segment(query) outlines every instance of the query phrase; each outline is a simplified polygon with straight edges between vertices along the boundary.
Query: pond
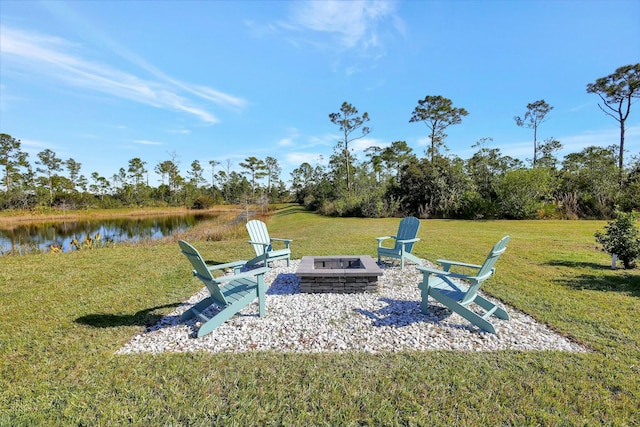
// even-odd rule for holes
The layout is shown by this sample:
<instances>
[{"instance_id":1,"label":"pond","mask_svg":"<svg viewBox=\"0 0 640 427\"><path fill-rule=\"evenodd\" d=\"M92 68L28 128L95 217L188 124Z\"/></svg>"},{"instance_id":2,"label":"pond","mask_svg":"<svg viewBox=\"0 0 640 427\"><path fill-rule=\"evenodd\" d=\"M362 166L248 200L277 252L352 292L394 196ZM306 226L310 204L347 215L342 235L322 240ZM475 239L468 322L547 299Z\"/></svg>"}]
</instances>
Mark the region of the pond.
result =
<instances>
[{"instance_id":1,"label":"pond","mask_svg":"<svg viewBox=\"0 0 640 427\"><path fill-rule=\"evenodd\" d=\"M155 240L189 228L201 221L214 219L219 215L213 214L185 214L181 215L148 216L133 218L129 217L106 219L94 219L90 220L25 223L9 229L0 229L0 255L8 253L22 253L39 251L58 250L68 252L76 249L80 246L103 245L128 241L138 241L146 239Z\"/></svg>"}]
</instances>

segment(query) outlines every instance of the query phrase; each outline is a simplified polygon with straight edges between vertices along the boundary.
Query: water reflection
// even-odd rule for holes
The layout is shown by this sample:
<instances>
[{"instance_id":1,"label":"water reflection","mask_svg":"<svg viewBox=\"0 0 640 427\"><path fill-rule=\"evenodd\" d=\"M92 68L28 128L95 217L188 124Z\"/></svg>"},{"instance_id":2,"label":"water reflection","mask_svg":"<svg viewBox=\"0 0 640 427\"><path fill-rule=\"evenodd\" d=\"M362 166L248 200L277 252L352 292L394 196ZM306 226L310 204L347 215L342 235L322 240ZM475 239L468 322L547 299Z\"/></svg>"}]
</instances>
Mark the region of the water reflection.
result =
<instances>
[{"instance_id":1,"label":"water reflection","mask_svg":"<svg viewBox=\"0 0 640 427\"><path fill-rule=\"evenodd\" d=\"M113 242L136 241L144 239L158 239L189 228L201 221L214 219L217 215L205 214L191 214L187 215L179 215L152 217L103 219L76 221L46 222L22 224L9 230L0 228L0 254L4 253L37 249L41 251L49 250L53 246L67 252L75 249L74 241L83 242L88 238L93 241L99 241L103 244Z\"/></svg>"}]
</instances>

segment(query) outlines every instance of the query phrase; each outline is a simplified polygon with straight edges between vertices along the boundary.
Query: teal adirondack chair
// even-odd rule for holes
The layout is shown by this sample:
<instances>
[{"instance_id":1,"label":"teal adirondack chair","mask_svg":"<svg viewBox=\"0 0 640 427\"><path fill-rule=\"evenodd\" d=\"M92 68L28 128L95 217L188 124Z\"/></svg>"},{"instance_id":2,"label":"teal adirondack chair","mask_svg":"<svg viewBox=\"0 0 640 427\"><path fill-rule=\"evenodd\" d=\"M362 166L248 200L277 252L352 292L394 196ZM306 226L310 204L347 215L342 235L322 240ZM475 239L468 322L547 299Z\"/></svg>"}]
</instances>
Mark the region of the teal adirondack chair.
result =
<instances>
[{"instance_id":1,"label":"teal adirondack chair","mask_svg":"<svg viewBox=\"0 0 640 427\"><path fill-rule=\"evenodd\" d=\"M271 261L282 259L286 259L288 267L290 264L290 256L291 252L290 247L291 239L274 238L270 237L265 223L259 220L251 220L246 223L246 228L249 234L250 240L248 243L252 245L256 253L256 257L248 261L246 265L251 266L263 262L266 268ZM273 242L279 242L284 243L284 249L273 249Z\"/></svg>"},{"instance_id":2,"label":"teal adirondack chair","mask_svg":"<svg viewBox=\"0 0 640 427\"><path fill-rule=\"evenodd\" d=\"M405 258L421 265L421 260L412 253L414 243L420 240L416 237L420 226L420 221L414 217L406 217L400 221L398 230L396 236L389 236L377 237L378 246L377 250L378 256L378 263L380 263L382 256L391 258L400 259L401 269L404 269ZM395 243L393 247L386 247L382 246L383 241L387 239L394 239Z\"/></svg>"},{"instance_id":3,"label":"teal adirondack chair","mask_svg":"<svg viewBox=\"0 0 640 427\"><path fill-rule=\"evenodd\" d=\"M240 273L241 267L245 265L245 260L211 266L207 265L198 251L190 243L180 239L179 245L184 255L188 258L194 269L192 274L202 281L208 289L210 295L199 302L182 314L181 320L186 320L197 316L205 322L198 330L197 336L201 337L211 332L257 298L259 302L259 316L263 317L265 313L265 302L266 288L263 278L264 273L270 270L266 267L252 270L244 273ZM210 318L201 313L213 304L220 306L221 311ZM234 275L224 275L214 278L212 271L234 268Z\"/></svg>"},{"instance_id":4,"label":"teal adirondack chair","mask_svg":"<svg viewBox=\"0 0 640 427\"><path fill-rule=\"evenodd\" d=\"M421 311L426 314L428 306L428 296L432 297L483 330L495 334L495 328L488 318L493 315L498 318L508 320L509 316L505 310L479 295L478 291L485 280L495 273L494 266L501 254L505 252L510 236L505 236L493 247L482 265L469 264L462 262L443 260L436 261L443 266L443 270L433 269L421 266L415 267L423 273L423 281L419 284L422 299ZM450 272L452 266L464 267L477 270L476 275L469 275ZM484 314L480 315L473 311L468 306L473 303L484 309ZM466 282L468 286L452 280L453 278Z\"/></svg>"}]
</instances>

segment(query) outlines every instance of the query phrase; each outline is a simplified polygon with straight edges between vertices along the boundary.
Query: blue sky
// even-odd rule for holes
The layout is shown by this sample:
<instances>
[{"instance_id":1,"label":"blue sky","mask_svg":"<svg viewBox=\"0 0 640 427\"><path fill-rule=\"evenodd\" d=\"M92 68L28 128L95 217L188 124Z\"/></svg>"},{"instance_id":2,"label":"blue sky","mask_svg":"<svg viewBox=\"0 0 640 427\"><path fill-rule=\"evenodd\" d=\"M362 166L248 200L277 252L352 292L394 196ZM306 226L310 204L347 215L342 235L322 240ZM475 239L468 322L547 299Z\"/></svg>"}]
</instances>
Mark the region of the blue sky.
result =
<instances>
[{"instance_id":1,"label":"blue sky","mask_svg":"<svg viewBox=\"0 0 640 427\"><path fill-rule=\"evenodd\" d=\"M363 149L371 145L385 146L394 141L406 141L417 155L424 156L429 129L422 123L408 123L413 109L427 95L442 95L469 112L461 124L447 128L449 153L468 159L477 149L471 147L482 138L494 139L486 145L523 160L532 157L533 131L515 125L514 116L524 116L527 104L542 99L554 107L538 130L538 140L554 137L564 145L561 155L595 145L619 144L619 124L599 110L597 95L586 93L586 85L614 72L617 67L640 62L640 1L310 1L68 1L1 1L0 8L0 132L19 138L33 165L37 153L50 148L63 160L71 158L82 164L81 173L88 177L94 172L109 178L136 156L146 162L152 185L158 181L152 169L162 161L176 159L184 176L193 161L198 159L210 177L210 159L221 163L216 168L240 171L239 163L249 156L278 158L284 182L290 181L290 172L304 162L326 164L341 134L327 117L346 101L370 116L371 134L353 143L355 154L364 159ZM627 123L627 157L640 154L640 105L634 105Z\"/></svg>"}]
</instances>

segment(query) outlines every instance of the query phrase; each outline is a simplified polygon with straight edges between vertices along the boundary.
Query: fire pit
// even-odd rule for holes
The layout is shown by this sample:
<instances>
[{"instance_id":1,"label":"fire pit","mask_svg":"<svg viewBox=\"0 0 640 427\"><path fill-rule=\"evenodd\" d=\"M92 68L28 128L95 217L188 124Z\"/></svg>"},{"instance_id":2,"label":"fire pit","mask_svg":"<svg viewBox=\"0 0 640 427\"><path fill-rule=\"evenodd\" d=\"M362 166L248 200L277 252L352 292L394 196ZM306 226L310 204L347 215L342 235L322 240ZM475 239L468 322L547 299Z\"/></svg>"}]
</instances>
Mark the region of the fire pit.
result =
<instances>
[{"instance_id":1,"label":"fire pit","mask_svg":"<svg viewBox=\"0 0 640 427\"><path fill-rule=\"evenodd\" d=\"M362 255L354 256L304 256L301 261L296 271L296 276L301 279L301 292L306 293L351 293L376 292L378 288L378 277L382 275L382 271L370 256Z\"/></svg>"}]
</instances>

